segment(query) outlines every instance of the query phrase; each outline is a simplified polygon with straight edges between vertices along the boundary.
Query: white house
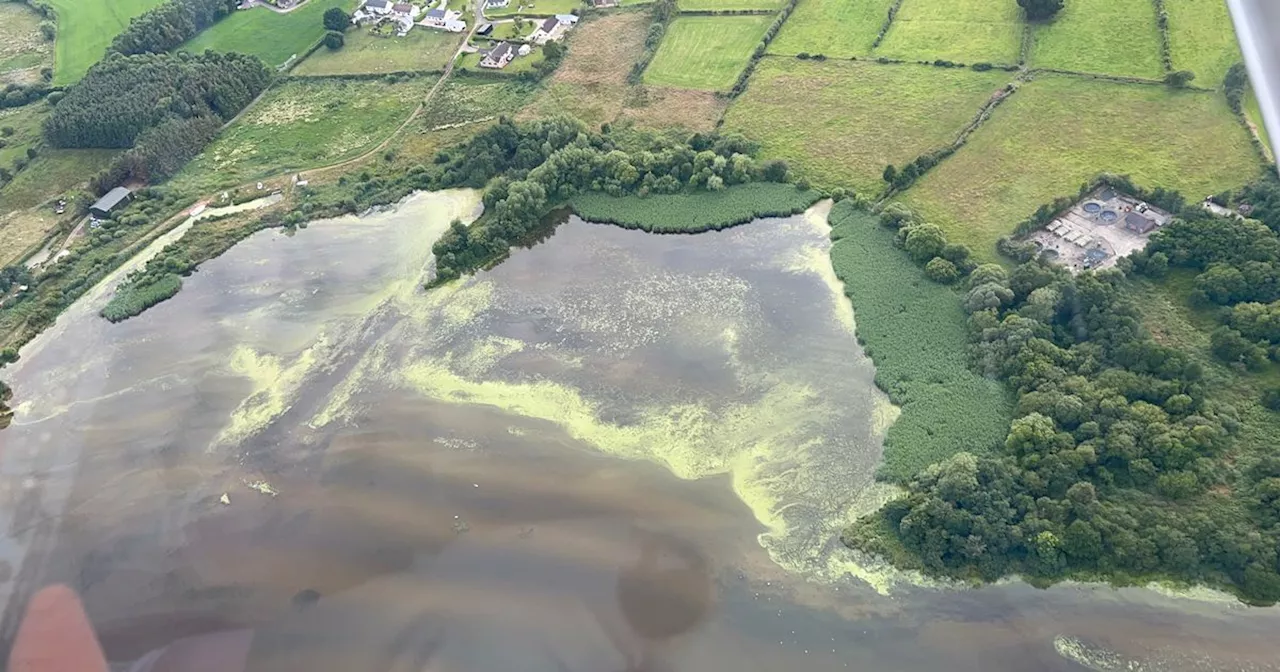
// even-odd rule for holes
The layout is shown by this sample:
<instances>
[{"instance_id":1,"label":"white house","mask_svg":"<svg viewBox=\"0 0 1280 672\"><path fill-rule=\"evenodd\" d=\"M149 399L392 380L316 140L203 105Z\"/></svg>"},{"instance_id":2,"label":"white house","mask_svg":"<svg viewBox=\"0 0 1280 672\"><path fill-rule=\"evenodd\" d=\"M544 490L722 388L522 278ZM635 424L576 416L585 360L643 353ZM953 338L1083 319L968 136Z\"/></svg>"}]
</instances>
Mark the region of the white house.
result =
<instances>
[{"instance_id":1,"label":"white house","mask_svg":"<svg viewBox=\"0 0 1280 672\"><path fill-rule=\"evenodd\" d=\"M510 0L486 0L485 9L496 9L508 7L510 4Z\"/></svg>"},{"instance_id":2,"label":"white house","mask_svg":"<svg viewBox=\"0 0 1280 672\"><path fill-rule=\"evenodd\" d=\"M503 42L498 45L486 53L480 62L480 67L499 69L503 68L515 57L515 51L510 43Z\"/></svg>"},{"instance_id":3,"label":"white house","mask_svg":"<svg viewBox=\"0 0 1280 672\"><path fill-rule=\"evenodd\" d=\"M419 24L426 27L440 29L452 32L462 32L466 27L466 23L461 20L461 12L445 10L446 9L428 9Z\"/></svg>"},{"instance_id":4,"label":"white house","mask_svg":"<svg viewBox=\"0 0 1280 672\"><path fill-rule=\"evenodd\" d=\"M557 40L561 38L571 25L569 22L562 22L558 16L545 19L529 36L529 39L536 44L542 45L549 41Z\"/></svg>"},{"instance_id":5,"label":"white house","mask_svg":"<svg viewBox=\"0 0 1280 672\"><path fill-rule=\"evenodd\" d=\"M420 12L418 7L409 3L401 3L392 4L391 13L398 17L403 17L412 20L416 19Z\"/></svg>"},{"instance_id":6,"label":"white house","mask_svg":"<svg viewBox=\"0 0 1280 672\"><path fill-rule=\"evenodd\" d=\"M366 0L362 8L367 13L373 15L386 15L391 12L392 4L389 0Z\"/></svg>"}]
</instances>

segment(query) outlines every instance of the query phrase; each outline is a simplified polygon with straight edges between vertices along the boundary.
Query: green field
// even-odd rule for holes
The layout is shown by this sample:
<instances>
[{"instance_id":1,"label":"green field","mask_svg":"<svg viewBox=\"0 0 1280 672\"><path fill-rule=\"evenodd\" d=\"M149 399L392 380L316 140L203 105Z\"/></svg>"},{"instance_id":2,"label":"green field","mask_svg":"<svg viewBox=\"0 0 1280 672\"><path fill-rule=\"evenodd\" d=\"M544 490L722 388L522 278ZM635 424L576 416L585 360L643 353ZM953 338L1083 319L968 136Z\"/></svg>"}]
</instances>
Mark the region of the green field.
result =
<instances>
[{"instance_id":1,"label":"green field","mask_svg":"<svg viewBox=\"0 0 1280 672\"><path fill-rule=\"evenodd\" d=\"M769 53L792 55L800 53L823 54L832 57L862 56L871 52L872 45L894 0L800 0L769 47Z\"/></svg>"},{"instance_id":2,"label":"green field","mask_svg":"<svg viewBox=\"0 0 1280 672\"><path fill-rule=\"evenodd\" d=\"M503 8L484 10L487 17L500 17L518 14L525 14L537 16L548 16L556 14L567 14L584 6L582 0L538 0L526 2L519 0L511 0L510 6Z\"/></svg>"},{"instance_id":3,"label":"green field","mask_svg":"<svg viewBox=\"0 0 1280 672\"><path fill-rule=\"evenodd\" d=\"M424 132L442 127L473 123L483 119L495 119L499 115L510 115L524 106L537 90L537 85L517 80L504 80L478 76L455 75L436 93L415 124Z\"/></svg>"},{"instance_id":4,"label":"green field","mask_svg":"<svg viewBox=\"0 0 1280 672\"><path fill-rule=\"evenodd\" d=\"M915 65L882 65L866 62L800 60L782 57L766 57L759 63L747 90L733 103L725 117L724 128L740 131L761 143L763 156L786 159L799 173L822 187L847 186L865 193L877 193L883 186L881 176L886 164L902 165L929 150L951 143L984 103L1013 76L1003 71L976 72L966 69L947 69Z\"/></svg>"},{"instance_id":5,"label":"green field","mask_svg":"<svg viewBox=\"0 0 1280 672\"><path fill-rule=\"evenodd\" d=\"M16 108L0 109L0 129L12 129L12 133L4 136L4 131L0 131L0 168L11 169L15 161L25 157L28 149L37 145L41 138L41 125L51 109L47 104L37 103Z\"/></svg>"},{"instance_id":6,"label":"green field","mask_svg":"<svg viewBox=\"0 0 1280 672\"><path fill-rule=\"evenodd\" d=\"M546 59L541 47L535 47L531 53L525 56L517 56L501 69L490 69L481 67L480 62L484 57L478 52L465 53L461 56L456 67L464 71L502 75L516 75L533 69L535 65ZM497 44L494 42L479 42L486 49Z\"/></svg>"},{"instance_id":7,"label":"green field","mask_svg":"<svg viewBox=\"0 0 1280 672\"><path fill-rule=\"evenodd\" d=\"M290 73L301 76L399 72L404 71L442 71L461 43L461 35L417 27L403 37L379 37L362 28L353 29L346 34L344 46L340 50L319 49L295 67Z\"/></svg>"},{"instance_id":8,"label":"green field","mask_svg":"<svg viewBox=\"0 0 1280 672\"><path fill-rule=\"evenodd\" d=\"M894 244L895 232L879 225L876 218L844 201L834 206L830 215L834 244L831 251L832 264L854 306L858 338L876 366L876 382L903 411L887 432L881 477L901 483L928 465L964 450L980 454L1002 443L1011 419L1011 403L1001 381L987 379L968 369L970 341L960 293L926 279L922 271Z\"/></svg>"},{"instance_id":9,"label":"green field","mask_svg":"<svg viewBox=\"0 0 1280 672\"><path fill-rule=\"evenodd\" d=\"M1035 26L1033 33L1033 42L1029 60L1030 66L1096 73L1159 78L1164 74L1160 58L1160 37L1152 0L1071 0L1051 23Z\"/></svg>"},{"instance_id":10,"label":"green field","mask_svg":"<svg viewBox=\"0 0 1280 672\"><path fill-rule=\"evenodd\" d=\"M1017 3L998 0L905 0L884 40L874 53L880 56L910 60L926 60L945 59L969 64L977 62L1017 63L1024 26Z\"/></svg>"},{"instance_id":11,"label":"green field","mask_svg":"<svg viewBox=\"0 0 1280 672\"><path fill-rule=\"evenodd\" d=\"M248 113L184 168L172 182L176 189L194 195L302 169L324 166L358 156L384 140L404 122L435 79L425 76L397 84L388 84L380 80L348 80L321 78L295 78L271 90Z\"/></svg>"},{"instance_id":12,"label":"green field","mask_svg":"<svg viewBox=\"0 0 1280 672\"><path fill-rule=\"evenodd\" d=\"M276 67L283 64L296 54L299 58L324 35L322 16L328 8L337 7L350 11L356 6L355 0L308 0L304 5L288 13L280 14L261 7L234 13L186 43L181 49L196 53L208 50L243 53L258 56L269 66Z\"/></svg>"},{"instance_id":13,"label":"green field","mask_svg":"<svg viewBox=\"0 0 1280 672\"><path fill-rule=\"evenodd\" d=\"M724 91L731 88L746 65L774 17L761 15L739 15L735 16L683 16L672 21L655 56L644 73L644 82L650 84L702 90Z\"/></svg>"},{"instance_id":14,"label":"green field","mask_svg":"<svg viewBox=\"0 0 1280 672\"><path fill-rule=\"evenodd\" d=\"M16 2L2 2L0 6L0 85L12 82L24 83L39 80L39 67L53 66L53 43L45 40L38 27L43 18L27 5Z\"/></svg>"},{"instance_id":15,"label":"green field","mask_svg":"<svg viewBox=\"0 0 1280 672\"><path fill-rule=\"evenodd\" d=\"M18 173L12 181L0 190L0 212L29 208L45 202L73 188L83 184L106 167L117 154L117 150L91 149L76 149L54 150L46 149L24 170Z\"/></svg>"},{"instance_id":16,"label":"green field","mask_svg":"<svg viewBox=\"0 0 1280 672\"><path fill-rule=\"evenodd\" d=\"M698 192L694 194L670 194L614 197L600 192L587 192L574 197L572 203L573 211L585 220L660 233L695 233L721 229L763 217L781 217L801 213L820 198L816 191L800 191L792 184L763 182L735 185L718 192Z\"/></svg>"},{"instance_id":17,"label":"green field","mask_svg":"<svg viewBox=\"0 0 1280 672\"><path fill-rule=\"evenodd\" d=\"M1191 200L1241 185L1259 175L1262 167L1249 139L1219 93L1168 90L1162 86L1119 84L1046 74L1028 84L995 111L991 119L970 138L968 144L921 179L902 200L945 230L950 241L968 244L980 258L994 258L994 242L1040 206L1058 196L1075 194L1077 187L1101 172L1129 174L1138 185L1178 189Z\"/></svg>"},{"instance_id":18,"label":"green field","mask_svg":"<svg viewBox=\"0 0 1280 672\"><path fill-rule=\"evenodd\" d=\"M162 3L165 0L47 0L57 14L57 34L54 84L65 85L78 81L91 66L101 59L110 43L128 24L130 19Z\"/></svg>"},{"instance_id":19,"label":"green field","mask_svg":"<svg viewBox=\"0 0 1280 672\"><path fill-rule=\"evenodd\" d=\"M783 0L678 0L678 8L683 11L717 11L740 10L770 10L779 9L784 4Z\"/></svg>"},{"instance_id":20,"label":"green field","mask_svg":"<svg viewBox=\"0 0 1280 672\"><path fill-rule=\"evenodd\" d=\"M1168 25L1173 64L1176 70L1186 69L1196 73L1195 84L1213 89L1220 85L1228 69L1242 58L1240 53L1233 25L1224 1L1218 0L1165 0L1164 4L1169 17Z\"/></svg>"}]
</instances>

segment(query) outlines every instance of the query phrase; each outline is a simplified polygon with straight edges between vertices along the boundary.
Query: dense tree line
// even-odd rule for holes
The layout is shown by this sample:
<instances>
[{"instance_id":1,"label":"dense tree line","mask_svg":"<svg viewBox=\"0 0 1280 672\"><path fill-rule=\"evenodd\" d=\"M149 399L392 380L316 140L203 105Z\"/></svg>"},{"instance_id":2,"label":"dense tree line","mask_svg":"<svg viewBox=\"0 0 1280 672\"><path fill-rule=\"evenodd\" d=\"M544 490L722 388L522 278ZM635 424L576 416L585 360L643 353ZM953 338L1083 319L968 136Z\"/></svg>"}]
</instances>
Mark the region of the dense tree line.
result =
<instances>
[{"instance_id":1,"label":"dense tree line","mask_svg":"<svg viewBox=\"0 0 1280 672\"><path fill-rule=\"evenodd\" d=\"M628 75L628 83L636 84L640 82L644 71L656 53L664 35L668 23L678 11L675 0L659 0L652 5L651 11L652 21L646 33L643 53L633 65Z\"/></svg>"},{"instance_id":2,"label":"dense tree line","mask_svg":"<svg viewBox=\"0 0 1280 672\"><path fill-rule=\"evenodd\" d=\"M971 274L964 304L970 315L976 365L985 373L1005 380L1017 393L1016 415L1002 450L993 455L960 454L923 472L909 483L907 495L887 505L876 520L866 521L849 532L848 541L876 549L875 525L885 522L926 570L943 575L994 578L1011 573L1054 579L1070 572L1116 576L1166 575L1186 580L1233 584L1247 597L1261 602L1280 599L1277 550L1280 491L1280 460L1269 458L1252 467L1249 477L1260 495L1252 518L1208 490L1226 485L1222 455L1230 448L1239 422L1233 408L1215 403L1204 384L1202 368L1183 353L1158 344L1142 329L1138 312L1126 296L1124 276L1115 271L1073 277L1061 268L1032 260L1009 273L997 265L980 266Z\"/></svg>"},{"instance_id":3,"label":"dense tree line","mask_svg":"<svg viewBox=\"0 0 1280 672\"><path fill-rule=\"evenodd\" d=\"M113 40L110 50L125 55L166 52L176 48L226 16L235 11L237 0L170 0L132 19L128 27Z\"/></svg>"},{"instance_id":4,"label":"dense tree line","mask_svg":"<svg viewBox=\"0 0 1280 672\"><path fill-rule=\"evenodd\" d=\"M171 120L189 120L207 117L227 121L256 97L270 83L271 73L258 58L239 54L206 52L202 54L145 54L129 56L110 55L91 68L82 81L70 89L44 124L44 137L53 147L84 147L131 148L145 132Z\"/></svg>"},{"instance_id":5,"label":"dense tree line","mask_svg":"<svg viewBox=\"0 0 1280 672\"><path fill-rule=\"evenodd\" d=\"M1156 278L1163 277L1170 268L1189 269L1197 273L1190 296L1191 303L1203 307L1222 306L1218 314L1222 325L1211 334L1211 349L1220 359L1254 370L1265 368L1268 358L1280 362L1280 338L1273 339L1273 331L1268 325L1272 314L1280 305L1280 240L1275 231L1280 227L1280 185L1272 178L1243 188L1238 194L1221 195L1215 199L1223 202L1240 201L1251 203L1253 219L1213 216L1198 207L1182 209L1178 219L1153 234L1147 247L1125 261L1125 268Z\"/></svg>"},{"instance_id":6,"label":"dense tree line","mask_svg":"<svg viewBox=\"0 0 1280 672\"><path fill-rule=\"evenodd\" d=\"M975 265L971 258L971 250L966 245L949 243L940 227L926 222L901 203L894 202L887 205L880 211L879 220L881 225L898 231L894 242L906 252L911 259L924 268L925 274L929 279L942 284L952 284L975 269Z\"/></svg>"},{"instance_id":7,"label":"dense tree line","mask_svg":"<svg viewBox=\"0 0 1280 672\"><path fill-rule=\"evenodd\" d=\"M691 190L720 190L730 185L759 180L786 181L788 168L781 161L758 164L752 156L757 147L738 135L696 134L684 142L658 140L641 150L623 151L608 134L588 133L580 123L565 117L517 125L504 118L459 149L443 151L435 160L441 171L440 186L486 187L484 197L486 212L482 221L470 227L457 223L434 245L438 281L448 281L506 253L511 245L528 237L554 203L562 203L577 193L594 190L617 196L627 194L671 194Z\"/></svg>"}]
</instances>

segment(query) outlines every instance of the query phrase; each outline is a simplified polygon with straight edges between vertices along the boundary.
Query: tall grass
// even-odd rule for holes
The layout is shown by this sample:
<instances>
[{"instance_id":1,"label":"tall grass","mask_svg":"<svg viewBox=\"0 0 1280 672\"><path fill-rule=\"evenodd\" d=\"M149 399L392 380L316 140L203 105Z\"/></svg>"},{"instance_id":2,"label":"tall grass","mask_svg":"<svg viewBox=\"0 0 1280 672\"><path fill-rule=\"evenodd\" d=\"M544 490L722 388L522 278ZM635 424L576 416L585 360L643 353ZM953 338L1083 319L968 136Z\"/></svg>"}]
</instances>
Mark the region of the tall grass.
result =
<instances>
[{"instance_id":1,"label":"tall grass","mask_svg":"<svg viewBox=\"0 0 1280 672\"><path fill-rule=\"evenodd\" d=\"M162 276L156 280L145 284L121 287L100 313L103 317L112 322L119 322L139 314L153 306L176 295L182 287L182 281L178 275L170 273Z\"/></svg>"},{"instance_id":2,"label":"tall grass","mask_svg":"<svg viewBox=\"0 0 1280 672\"><path fill-rule=\"evenodd\" d=\"M788 216L802 212L820 198L820 193L810 190L801 191L791 184L762 182L736 185L719 192L700 191L694 194L681 194L613 197L599 192L589 192L573 197L571 206L576 214L586 220L656 233L695 233L726 228L762 217Z\"/></svg>"},{"instance_id":3,"label":"tall grass","mask_svg":"<svg viewBox=\"0 0 1280 672\"><path fill-rule=\"evenodd\" d=\"M960 451L985 453L1004 440L1011 418L1011 399L1000 382L981 377L968 368L969 338L960 296L954 290L927 280L919 268L893 244L894 233L878 224L877 218L846 201L834 206L830 215L834 243L831 253L833 266L852 302L856 316L858 340L877 367L876 383L903 412L887 433L881 478L902 483L925 467Z\"/></svg>"}]
</instances>

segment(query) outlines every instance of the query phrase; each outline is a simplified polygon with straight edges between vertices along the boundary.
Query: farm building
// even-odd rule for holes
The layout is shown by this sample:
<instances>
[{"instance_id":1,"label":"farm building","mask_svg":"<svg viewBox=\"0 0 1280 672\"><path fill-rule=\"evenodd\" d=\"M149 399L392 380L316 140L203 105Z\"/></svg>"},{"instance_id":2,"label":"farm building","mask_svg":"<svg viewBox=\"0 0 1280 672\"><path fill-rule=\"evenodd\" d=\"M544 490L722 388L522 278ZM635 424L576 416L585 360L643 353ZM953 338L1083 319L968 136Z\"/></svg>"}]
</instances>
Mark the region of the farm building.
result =
<instances>
[{"instance_id":1,"label":"farm building","mask_svg":"<svg viewBox=\"0 0 1280 672\"><path fill-rule=\"evenodd\" d=\"M499 69L503 68L515 57L515 53L510 43L503 42L498 45L486 53L480 63L480 67Z\"/></svg>"},{"instance_id":2,"label":"farm building","mask_svg":"<svg viewBox=\"0 0 1280 672\"><path fill-rule=\"evenodd\" d=\"M598 8L611 8L619 6L619 0L591 0L593 7Z\"/></svg>"},{"instance_id":3,"label":"farm building","mask_svg":"<svg viewBox=\"0 0 1280 672\"><path fill-rule=\"evenodd\" d=\"M129 189L122 187L115 187L89 207L90 214L97 219L105 219L120 211L133 200L133 194Z\"/></svg>"},{"instance_id":4,"label":"farm building","mask_svg":"<svg viewBox=\"0 0 1280 672\"><path fill-rule=\"evenodd\" d=\"M1142 214L1136 211L1130 211L1125 215L1124 220L1125 227L1130 231L1140 234L1146 234L1156 228L1156 222Z\"/></svg>"}]
</instances>

